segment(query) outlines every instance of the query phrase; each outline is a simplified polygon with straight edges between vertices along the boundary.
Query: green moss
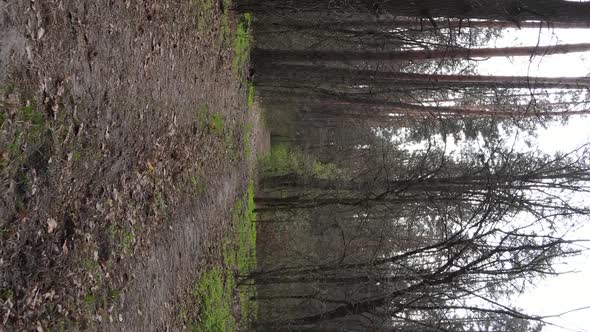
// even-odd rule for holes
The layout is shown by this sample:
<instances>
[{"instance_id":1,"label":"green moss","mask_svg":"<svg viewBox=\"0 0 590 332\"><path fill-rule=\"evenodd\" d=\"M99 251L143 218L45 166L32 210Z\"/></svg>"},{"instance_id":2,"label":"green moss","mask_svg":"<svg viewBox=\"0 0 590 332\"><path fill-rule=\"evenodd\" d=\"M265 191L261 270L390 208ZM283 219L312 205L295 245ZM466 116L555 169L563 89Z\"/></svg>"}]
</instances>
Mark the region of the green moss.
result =
<instances>
[{"instance_id":1,"label":"green moss","mask_svg":"<svg viewBox=\"0 0 590 332\"><path fill-rule=\"evenodd\" d=\"M232 294L235 283L232 276L224 276L221 269L217 268L212 268L203 274L195 286L193 293L199 304L199 319L192 324L191 330L196 331L234 331L236 326L235 320L231 312Z\"/></svg>"}]
</instances>

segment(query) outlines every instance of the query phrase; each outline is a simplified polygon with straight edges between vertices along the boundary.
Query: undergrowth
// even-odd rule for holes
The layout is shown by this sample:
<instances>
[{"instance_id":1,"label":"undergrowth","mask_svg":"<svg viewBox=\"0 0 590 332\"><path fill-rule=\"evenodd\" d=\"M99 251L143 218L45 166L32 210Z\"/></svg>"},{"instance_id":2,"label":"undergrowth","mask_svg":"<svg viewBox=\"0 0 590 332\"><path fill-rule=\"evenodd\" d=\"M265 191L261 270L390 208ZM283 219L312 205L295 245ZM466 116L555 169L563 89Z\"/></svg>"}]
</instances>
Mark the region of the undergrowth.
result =
<instances>
[{"instance_id":1,"label":"undergrowth","mask_svg":"<svg viewBox=\"0 0 590 332\"><path fill-rule=\"evenodd\" d=\"M257 304L251 300L255 295L255 287L236 284L236 277L249 274L256 268L256 217L254 199L254 186L251 181L245 194L236 201L233 210L233 225L232 230L224 240L222 245L223 255L223 265L210 268L200 277L195 286L194 292L199 308L198 318L190 328L194 331L234 331L238 325L243 331L257 316ZM239 303L241 320L237 322L231 311L232 303ZM237 287L238 296L234 299L234 291Z\"/></svg>"},{"instance_id":2,"label":"undergrowth","mask_svg":"<svg viewBox=\"0 0 590 332\"><path fill-rule=\"evenodd\" d=\"M334 163L324 163L316 160L312 157L304 153L298 149L288 144L277 144L272 146L270 155L260 159L260 164L262 172L267 175L276 176L295 174L302 177L312 177L320 179L347 179L351 176L345 170L338 168Z\"/></svg>"}]
</instances>

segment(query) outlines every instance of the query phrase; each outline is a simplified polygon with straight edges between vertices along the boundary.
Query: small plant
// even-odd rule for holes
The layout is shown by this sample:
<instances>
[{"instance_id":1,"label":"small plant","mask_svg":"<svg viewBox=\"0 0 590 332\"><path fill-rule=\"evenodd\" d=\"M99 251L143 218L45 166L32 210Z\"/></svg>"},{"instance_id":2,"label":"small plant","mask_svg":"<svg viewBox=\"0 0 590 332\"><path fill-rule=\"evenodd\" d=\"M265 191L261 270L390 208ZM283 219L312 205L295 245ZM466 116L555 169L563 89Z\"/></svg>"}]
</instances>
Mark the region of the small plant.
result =
<instances>
[{"instance_id":1,"label":"small plant","mask_svg":"<svg viewBox=\"0 0 590 332\"><path fill-rule=\"evenodd\" d=\"M114 289L110 289L108 293L109 293L109 300L112 301L118 301L121 297L121 291L119 290Z\"/></svg>"},{"instance_id":2,"label":"small plant","mask_svg":"<svg viewBox=\"0 0 590 332\"><path fill-rule=\"evenodd\" d=\"M209 131L219 136L223 134L224 125L223 127L223 119L220 113L215 112L215 113L210 112L208 104L199 105L195 113L197 120L197 126L199 130L204 131Z\"/></svg>"},{"instance_id":3,"label":"small plant","mask_svg":"<svg viewBox=\"0 0 590 332\"><path fill-rule=\"evenodd\" d=\"M8 300L12 301L14 298L14 292L12 288L7 288L9 287L2 289L0 292L0 300L3 301L8 301Z\"/></svg>"},{"instance_id":4,"label":"small plant","mask_svg":"<svg viewBox=\"0 0 590 332\"><path fill-rule=\"evenodd\" d=\"M93 273L97 271L100 267L98 262L91 258L87 258L83 260L81 266L87 271Z\"/></svg>"},{"instance_id":5,"label":"small plant","mask_svg":"<svg viewBox=\"0 0 590 332\"><path fill-rule=\"evenodd\" d=\"M85 304L90 307L94 307L96 303L96 297L94 294L90 293L89 293L84 296L84 300L83 298Z\"/></svg>"},{"instance_id":6,"label":"small plant","mask_svg":"<svg viewBox=\"0 0 590 332\"><path fill-rule=\"evenodd\" d=\"M128 254L130 253L135 239L133 233L129 231L124 230L123 232L122 243L123 251L124 253Z\"/></svg>"},{"instance_id":7,"label":"small plant","mask_svg":"<svg viewBox=\"0 0 590 332\"><path fill-rule=\"evenodd\" d=\"M211 120L209 125L211 130L216 134L220 136L223 132L223 120L220 114L218 113L214 113Z\"/></svg>"}]
</instances>

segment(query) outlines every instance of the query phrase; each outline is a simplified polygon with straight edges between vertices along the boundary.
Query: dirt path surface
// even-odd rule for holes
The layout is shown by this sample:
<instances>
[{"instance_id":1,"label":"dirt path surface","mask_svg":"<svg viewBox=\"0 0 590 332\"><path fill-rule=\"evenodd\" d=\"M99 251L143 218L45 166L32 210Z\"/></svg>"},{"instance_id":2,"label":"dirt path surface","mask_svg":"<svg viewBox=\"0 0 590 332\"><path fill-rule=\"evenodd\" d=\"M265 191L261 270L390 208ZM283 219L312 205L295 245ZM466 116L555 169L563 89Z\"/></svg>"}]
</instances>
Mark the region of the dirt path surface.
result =
<instances>
[{"instance_id":1,"label":"dirt path surface","mask_svg":"<svg viewBox=\"0 0 590 332\"><path fill-rule=\"evenodd\" d=\"M185 215L178 215L179 221L171 231L166 233L166 240L158 243L144 253L145 257L142 261L142 265L134 269L134 281L128 285L125 298L121 298L121 310L114 318L114 324L109 322L101 326L98 330L105 330L108 326L112 330L128 331L133 330L162 330L181 327L182 322L176 322L178 313L177 308L177 301L183 301L183 292L191 289L195 282L195 277L205 264L202 249L206 245L210 245L211 238L219 239L219 234L210 235L209 228L216 224L221 225L231 218L231 209L237 196L238 182L235 176L228 176L219 181L219 186L214 195L210 195L192 208L183 209ZM117 322L118 318L121 313L122 322Z\"/></svg>"},{"instance_id":2,"label":"dirt path surface","mask_svg":"<svg viewBox=\"0 0 590 332\"><path fill-rule=\"evenodd\" d=\"M206 264L231 219L231 206L247 184L248 166L244 155L245 123L252 120L247 112L245 87L232 67L233 50L221 28L225 7L216 3L206 11L197 3L186 1L105 1L88 0L26 1L0 1L0 109L2 113L0 137L1 184L0 211L0 329L17 330L33 329L160 330L181 328L174 303L184 299L201 267ZM229 26L235 28L235 18L230 17Z\"/></svg>"}]
</instances>

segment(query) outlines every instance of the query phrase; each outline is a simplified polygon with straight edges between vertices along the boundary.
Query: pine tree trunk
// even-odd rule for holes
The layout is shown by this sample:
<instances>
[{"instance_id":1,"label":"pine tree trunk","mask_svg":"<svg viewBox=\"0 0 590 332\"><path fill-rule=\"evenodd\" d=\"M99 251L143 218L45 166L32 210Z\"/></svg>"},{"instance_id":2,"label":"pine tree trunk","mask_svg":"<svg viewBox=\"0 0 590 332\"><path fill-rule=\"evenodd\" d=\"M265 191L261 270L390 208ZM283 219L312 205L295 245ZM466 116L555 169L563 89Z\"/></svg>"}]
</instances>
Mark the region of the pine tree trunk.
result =
<instances>
[{"instance_id":1,"label":"pine tree trunk","mask_svg":"<svg viewBox=\"0 0 590 332\"><path fill-rule=\"evenodd\" d=\"M363 52L345 51L313 51L269 49L255 49L253 55L257 62L271 62L276 63L280 62L335 61L351 62L356 61L421 61L447 59L462 59L496 57L523 56L531 56L536 55L540 56L581 52L590 51L590 43L581 43L579 44L567 44L547 46L533 46L498 48L449 49L418 50L383 52L371 52L367 51Z\"/></svg>"}]
</instances>

